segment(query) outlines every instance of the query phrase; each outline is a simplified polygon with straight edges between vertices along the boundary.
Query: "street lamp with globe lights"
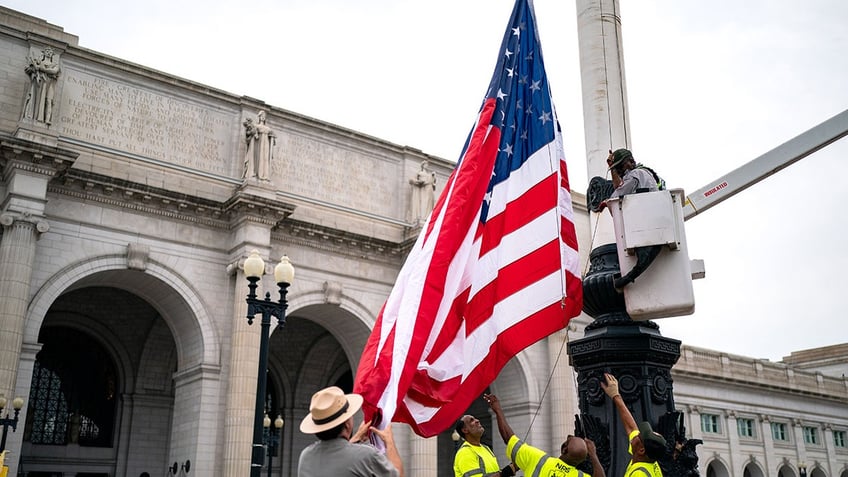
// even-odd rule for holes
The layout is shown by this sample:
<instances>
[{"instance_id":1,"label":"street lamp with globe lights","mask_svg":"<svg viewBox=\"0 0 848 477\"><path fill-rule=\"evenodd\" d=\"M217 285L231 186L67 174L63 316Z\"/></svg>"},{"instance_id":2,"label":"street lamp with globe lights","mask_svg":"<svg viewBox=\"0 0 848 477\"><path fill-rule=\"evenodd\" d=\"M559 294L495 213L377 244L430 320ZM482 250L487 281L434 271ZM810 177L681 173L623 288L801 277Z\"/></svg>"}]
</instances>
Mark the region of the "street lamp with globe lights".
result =
<instances>
[{"instance_id":1,"label":"street lamp with globe lights","mask_svg":"<svg viewBox=\"0 0 848 477\"><path fill-rule=\"evenodd\" d=\"M8 430L10 426L15 433L17 427L20 410L22 409L24 402L21 397L17 397L12 400L12 405L14 412L14 416L10 418L8 411L5 416L6 417L0 418L0 424L3 428L2 433L2 438L0 441L0 454L5 450ZM8 400L4 396L0 395L0 416L6 407Z\"/></svg>"},{"instance_id":2,"label":"street lamp with globe lights","mask_svg":"<svg viewBox=\"0 0 848 477\"><path fill-rule=\"evenodd\" d=\"M263 425L266 431L268 452L269 459L268 460L268 471L267 473L268 477L272 477L272 466L273 458L277 453L277 446L279 445L280 437L279 433L285 422L279 414L273 422L273 428L271 427L272 422L269 416L265 414L263 422Z\"/></svg>"},{"instance_id":3,"label":"street lamp with globe lights","mask_svg":"<svg viewBox=\"0 0 848 477\"><path fill-rule=\"evenodd\" d=\"M267 373L267 367L271 317L277 317L279 329L285 325L285 311L287 307L286 293L294 278L294 269L287 256L283 256L275 268L274 273L275 280L279 288L280 298L278 302L271 301L270 292L266 292L264 300L256 297L256 290L259 282L265 271L265 264L257 250L253 250L244 264L244 272L248 281L249 293L246 300L248 305L247 318L248 324L252 325L255 315L261 313L262 317L261 323L260 355L259 357L253 438L252 456L250 472L250 477L260 477L264 459L263 428Z\"/></svg>"}]
</instances>

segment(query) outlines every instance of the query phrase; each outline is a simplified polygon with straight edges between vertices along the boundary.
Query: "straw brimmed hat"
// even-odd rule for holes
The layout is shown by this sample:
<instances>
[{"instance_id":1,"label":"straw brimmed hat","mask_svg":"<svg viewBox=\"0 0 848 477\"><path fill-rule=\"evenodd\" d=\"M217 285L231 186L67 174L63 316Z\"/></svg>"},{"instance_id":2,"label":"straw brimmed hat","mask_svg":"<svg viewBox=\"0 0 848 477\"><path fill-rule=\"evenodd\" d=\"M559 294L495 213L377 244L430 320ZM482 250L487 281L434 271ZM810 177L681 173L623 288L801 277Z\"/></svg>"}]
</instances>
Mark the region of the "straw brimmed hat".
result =
<instances>
[{"instance_id":1,"label":"straw brimmed hat","mask_svg":"<svg viewBox=\"0 0 848 477\"><path fill-rule=\"evenodd\" d=\"M314 434L334 428L354 415L362 407L363 397L357 394L349 394L345 395L343 390L334 386L317 391L312 397L310 405L310 413L301 421L300 430L306 434Z\"/></svg>"}]
</instances>

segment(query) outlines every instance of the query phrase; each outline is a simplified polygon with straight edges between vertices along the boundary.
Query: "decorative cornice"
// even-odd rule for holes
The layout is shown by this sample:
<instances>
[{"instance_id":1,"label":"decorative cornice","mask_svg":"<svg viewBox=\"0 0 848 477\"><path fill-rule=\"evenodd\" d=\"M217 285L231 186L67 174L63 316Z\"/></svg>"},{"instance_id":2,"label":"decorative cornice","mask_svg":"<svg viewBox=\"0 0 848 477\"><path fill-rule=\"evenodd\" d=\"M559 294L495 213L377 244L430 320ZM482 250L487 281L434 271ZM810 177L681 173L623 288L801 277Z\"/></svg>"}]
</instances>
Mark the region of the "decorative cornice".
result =
<instances>
[{"instance_id":1,"label":"decorative cornice","mask_svg":"<svg viewBox=\"0 0 848 477\"><path fill-rule=\"evenodd\" d=\"M290 219L281 223L272 234L272 238L276 240L306 246L325 251L345 254L359 258L365 258L380 259L393 262L403 259L415 243L415 238L397 242L378 239L365 235L340 230L296 220Z\"/></svg>"},{"instance_id":2,"label":"decorative cornice","mask_svg":"<svg viewBox=\"0 0 848 477\"><path fill-rule=\"evenodd\" d=\"M7 180L11 169L16 169L48 176L53 176L69 168L79 155L74 152L9 136L0 136L0 160L3 164L3 170L4 180Z\"/></svg>"},{"instance_id":3,"label":"decorative cornice","mask_svg":"<svg viewBox=\"0 0 848 477\"><path fill-rule=\"evenodd\" d=\"M222 203L137 183L75 169L70 169L48 185L48 192L120 208L128 209L144 213L207 226L225 230L229 229L229 219L222 214Z\"/></svg>"},{"instance_id":4,"label":"decorative cornice","mask_svg":"<svg viewBox=\"0 0 848 477\"><path fill-rule=\"evenodd\" d=\"M228 200L221 205L221 210L230 217L231 222L240 222L245 220L275 227L290 216L296 210L294 205L247 192L243 190L239 190Z\"/></svg>"},{"instance_id":5,"label":"decorative cornice","mask_svg":"<svg viewBox=\"0 0 848 477\"><path fill-rule=\"evenodd\" d=\"M225 202L220 202L165 189L75 169L71 169L62 174L60 178L48 185L48 192L67 196L111 206L133 210L147 214L165 217L224 230L228 230L245 220L275 226L290 215L294 210L293 205L241 192L236 193L232 198Z\"/></svg>"},{"instance_id":6,"label":"decorative cornice","mask_svg":"<svg viewBox=\"0 0 848 477\"><path fill-rule=\"evenodd\" d=\"M417 237L410 237L399 242L377 239L372 237L296 220L289 218L295 209L294 205L240 189L227 202L220 202L76 169L68 169L48 185L48 192L113 207L127 209L147 214L229 231L245 221L264 224L273 227L272 235L275 240L311 247L320 250L343 254L360 258L366 257L394 264L403 259L414 244Z\"/></svg>"}]
</instances>

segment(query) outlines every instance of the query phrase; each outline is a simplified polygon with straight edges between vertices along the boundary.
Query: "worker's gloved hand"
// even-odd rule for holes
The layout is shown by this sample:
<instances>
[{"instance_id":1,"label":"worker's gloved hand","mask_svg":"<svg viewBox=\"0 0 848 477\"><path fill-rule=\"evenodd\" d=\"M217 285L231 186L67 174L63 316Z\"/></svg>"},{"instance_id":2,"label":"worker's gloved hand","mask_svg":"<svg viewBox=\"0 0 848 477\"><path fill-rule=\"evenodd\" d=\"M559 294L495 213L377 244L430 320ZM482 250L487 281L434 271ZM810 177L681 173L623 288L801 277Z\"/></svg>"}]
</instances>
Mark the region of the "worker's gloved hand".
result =
<instances>
[{"instance_id":1,"label":"worker's gloved hand","mask_svg":"<svg viewBox=\"0 0 848 477\"><path fill-rule=\"evenodd\" d=\"M500 476L503 477L512 477L516 474L513 468L511 463L500 470Z\"/></svg>"},{"instance_id":2,"label":"worker's gloved hand","mask_svg":"<svg viewBox=\"0 0 848 477\"><path fill-rule=\"evenodd\" d=\"M605 382L601 382L601 386L606 394L611 398L613 398L619 394L618 382L614 376L608 373L605 373Z\"/></svg>"}]
</instances>

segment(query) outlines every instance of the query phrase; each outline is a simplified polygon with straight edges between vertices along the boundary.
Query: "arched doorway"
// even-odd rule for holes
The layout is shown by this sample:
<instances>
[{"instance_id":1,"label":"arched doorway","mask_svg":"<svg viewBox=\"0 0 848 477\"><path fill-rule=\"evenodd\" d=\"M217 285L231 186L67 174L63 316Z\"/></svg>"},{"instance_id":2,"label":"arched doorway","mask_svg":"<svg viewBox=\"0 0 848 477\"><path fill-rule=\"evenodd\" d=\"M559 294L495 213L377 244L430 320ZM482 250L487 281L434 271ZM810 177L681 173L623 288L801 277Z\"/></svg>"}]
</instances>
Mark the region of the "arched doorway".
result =
<instances>
[{"instance_id":1,"label":"arched doorway","mask_svg":"<svg viewBox=\"0 0 848 477\"><path fill-rule=\"evenodd\" d=\"M23 475L36 471L47 472L90 472L94 475L156 475L171 462L191 460L193 472L205 472L216 463L197 459L199 449L212 449L218 438L216 389L220 381L220 348L216 329L198 294L181 275L155 261L148 261L144 272L126 269L126 262L110 255L80 261L47 280L35 294L27 311L18 375L20 386L28 395L38 353L46 346L39 339L44 329L61 326L82 331L103 346L115 363L118 401L113 448L108 451L85 448L83 455L96 454L96 460L86 460L78 454L62 456L62 449L43 447L35 449L32 442L22 442L23 432L9 440L20 458L9 467L13 473ZM29 405L24 405L22 419L28 419Z\"/></svg>"},{"instance_id":2,"label":"arched doorway","mask_svg":"<svg viewBox=\"0 0 848 477\"><path fill-rule=\"evenodd\" d=\"M25 427L25 440L34 445L66 446L76 444L83 447L112 448L117 414L117 392L120 386L114 361L105 347L93 337L82 331L62 326L48 327L43 329L40 339L44 346L37 356L30 393L28 418Z\"/></svg>"},{"instance_id":3,"label":"arched doorway","mask_svg":"<svg viewBox=\"0 0 848 477\"><path fill-rule=\"evenodd\" d=\"M120 475L137 463L154 471L166 465L169 439L148 440L130 452L130 445L152 431L168 437L174 390L171 376L176 369L176 353L174 340L165 322L151 305L136 295L120 289L102 286L72 289L56 299L44 317L38 337L41 348L35 355L18 473L22 475L50 475L57 472L104 476Z\"/></svg>"},{"instance_id":4,"label":"arched doorway","mask_svg":"<svg viewBox=\"0 0 848 477\"><path fill-rule=\"evenodd\" d=\"M279 451L272 461L272 475L296 475L298 457L303 449L315 440L314 436L304 435L299 430L300 421L307 415L312 394L322 388L333 385L340 387L347 393L352 392L354 379L354 359L358 359L371 330L351 312L335 305L310 305L294 311L287 317L286 326L272 330L269 349L269 374L267 404L275 415L279 414L285 420L280 436ZM361 419L361 413L354 418L357 425Z\"/></svg>"}]
</instances>

